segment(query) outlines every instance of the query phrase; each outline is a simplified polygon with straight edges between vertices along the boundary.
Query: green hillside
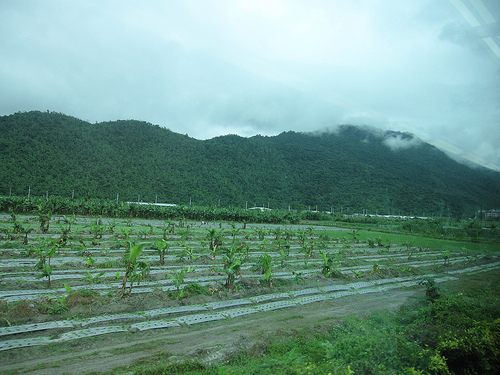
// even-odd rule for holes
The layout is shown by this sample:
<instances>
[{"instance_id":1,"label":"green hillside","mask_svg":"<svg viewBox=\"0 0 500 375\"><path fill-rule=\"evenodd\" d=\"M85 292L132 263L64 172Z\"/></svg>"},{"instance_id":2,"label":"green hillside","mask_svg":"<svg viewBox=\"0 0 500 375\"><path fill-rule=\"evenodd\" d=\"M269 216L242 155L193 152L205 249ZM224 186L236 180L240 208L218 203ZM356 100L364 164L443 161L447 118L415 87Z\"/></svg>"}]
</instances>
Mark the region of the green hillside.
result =
<instances>
[{"instance_id":1,"label":"green hillside","mask_svg":"<svg viewBox=\"0 0 500 375\"><path fill-rule=\"evenodd\" d=\"M32 111L0 117L0 195L27 195L29 186L31 194L84 197L115 198L119 194L120 200L159 202L247 207L268 205L272 208L306 208L349 212L366 210L381 213L400 213L420 215L472 215L478 208L500 208L500 174L486 169L474 169L456 162L431 145L421 142L408 133L384 132L367 127L341 126L333 132L315 133L286 132L274 137L255 136L250 138L229 135L202 141L148 123L131 120L92 124L63 114Z\"/></svg>"}]
</instances>

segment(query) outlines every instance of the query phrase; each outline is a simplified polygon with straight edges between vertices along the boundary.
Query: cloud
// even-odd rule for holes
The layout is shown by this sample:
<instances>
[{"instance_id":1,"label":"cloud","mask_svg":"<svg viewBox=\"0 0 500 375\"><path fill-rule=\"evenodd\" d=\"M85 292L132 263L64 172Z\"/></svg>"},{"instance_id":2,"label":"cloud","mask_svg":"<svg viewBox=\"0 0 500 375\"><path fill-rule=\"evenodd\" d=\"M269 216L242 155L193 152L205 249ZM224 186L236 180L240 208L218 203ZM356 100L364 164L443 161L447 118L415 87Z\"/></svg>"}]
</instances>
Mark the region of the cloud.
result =
<instances>
[{"instance_id":1,"label":"cloud","mask_svg":"<svg viewBox=\"0 0 500 375\"><path fill-rule=\"evenodd\" d=\"M393 151L397 151L399 150L406 149L419 146L422 141L412 135L406 134L401 134L387 133L383 142L383 143Z\"/></svg>"},{"instance_id":2,"label":"cloud","mask_svg":"<svg viewBox=\"0 0 500 375\"><path fill-rule=\"evenodd\" d=\"M356 2L313 0L306 3L299 0L226 0L120 1L114 0L75 2L56 0L20 0L0 4L0 115L35 109L63 112L92 122L132 118L147 121L201 139L232 133L248 136L256 134L271 135L290 130L309 131L348 123L409 132L432 144L447 143L463 154L483 158L486 163L499 165L500 61L483 41L485 28L472 28L452 3L435 0L398 1L360 0ZM493 23L488 26L488 36L496 30Z\"/></svg>"}]
</instances>

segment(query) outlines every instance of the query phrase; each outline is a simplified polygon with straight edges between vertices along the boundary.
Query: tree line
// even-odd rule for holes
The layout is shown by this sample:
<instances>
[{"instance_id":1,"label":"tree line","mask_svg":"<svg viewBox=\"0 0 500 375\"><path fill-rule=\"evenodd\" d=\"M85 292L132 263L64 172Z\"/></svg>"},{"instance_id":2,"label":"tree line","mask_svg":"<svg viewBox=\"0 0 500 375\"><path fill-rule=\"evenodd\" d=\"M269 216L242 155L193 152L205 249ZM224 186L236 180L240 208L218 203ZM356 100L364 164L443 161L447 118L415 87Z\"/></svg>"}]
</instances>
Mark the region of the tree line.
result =
<instances>
[{"instance_id":1,"label":"tree line","mask_svg":"<svg viewBox=\"0 0 500 375\"><path fill-rule=\"evenodd\" d=\"M340 126L336 132L319 134L288 132L272 137L256 136L248 138L231 135L200 141L145 122L126 120L92 124L64 114L32 111L0 117L0 195L55 195L76 198L118 199L122 201L158 202L188 205L244 208L257 206L284 209L355 212L366 210L374 213L407 214L430 216L470 216L479 209L500 207L500 173L484 169L474 169L454 161L433 146L422 142L397 150L391 150L385 143L388 137L413 137L402 133L384 133L354 126Z\"/></svg>"}]
</instances>

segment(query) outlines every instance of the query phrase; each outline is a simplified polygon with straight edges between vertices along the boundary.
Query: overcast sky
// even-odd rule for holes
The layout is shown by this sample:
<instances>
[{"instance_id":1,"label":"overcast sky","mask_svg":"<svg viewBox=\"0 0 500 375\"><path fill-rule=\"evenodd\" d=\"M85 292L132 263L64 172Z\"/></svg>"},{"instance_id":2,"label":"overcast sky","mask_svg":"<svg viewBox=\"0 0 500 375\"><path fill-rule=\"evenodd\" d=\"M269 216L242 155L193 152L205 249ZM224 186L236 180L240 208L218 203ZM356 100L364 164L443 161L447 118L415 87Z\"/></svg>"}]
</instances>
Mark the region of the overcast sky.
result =
<instances>
[{"instance_id":1,"label":"overcast sky","mask_svg":"<svg viewBox=\"0 0 500 375\"><path fill-rule=\"evenodd\" d=\"M467 157L500 171L500 36L500 0L170 0L166 1L90 0L0 0L0 115L32 110L57 111L93 122L126 119L144 120L199 139L232 133L244 136L278 134L283 131L312 131L342 124L368 125L384 129L408 131L446 151Z\"/></svg>"}]
</instances>

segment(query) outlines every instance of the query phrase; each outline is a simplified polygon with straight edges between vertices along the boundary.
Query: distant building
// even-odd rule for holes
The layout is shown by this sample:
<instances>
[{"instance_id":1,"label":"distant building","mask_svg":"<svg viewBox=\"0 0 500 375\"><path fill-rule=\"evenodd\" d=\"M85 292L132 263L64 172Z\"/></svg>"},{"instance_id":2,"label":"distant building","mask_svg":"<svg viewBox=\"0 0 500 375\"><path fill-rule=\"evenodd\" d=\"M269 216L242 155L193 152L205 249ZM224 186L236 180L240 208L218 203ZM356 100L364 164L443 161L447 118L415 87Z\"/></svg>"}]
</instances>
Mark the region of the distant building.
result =
<instances>
[{"instance_id":1,"label":"distant building","mask_svg":"<svg viewBox=\"0 0 500 375\"><path fill-rule=\"evenodd\" d=\"M124 202L130 204L148 205L162 206L167 207L173 207L178 205L176 204L160 203L156 203L144 202L140 201L142 202Z\"/></svg>"},{"instance_id":2,"label":"distant building","mask_svg":"<svg viewBox=\"0 0 500 375\"><path fill-rule=\"evenodd\" d=\"M479 218L487 220L500 220L500 209L491 209L487 210L480 210L476 212L476 218Z\"/></svg>"},{"instance_id":3,"label":"distant building","mask_svg":"<svg viewBox=\"0 0 500 375\"><path fill-rule=\"evenodd\" d=\"M487 220L499 220L500 218L500 209L489 209L491 210L487 210L483 211L484 215L484 218Z\"/></svg>"},{"instance_id":4,"label":"distant building","mask_svg":"<svg viewBox=\"0 0 500 375\"><path fill-rule=\"evenodd\" d=\"M272 211L271 210L270 208L262 207L252 207L247 209L252 210L268 211Z\"/></svg>"}]
</instances>

